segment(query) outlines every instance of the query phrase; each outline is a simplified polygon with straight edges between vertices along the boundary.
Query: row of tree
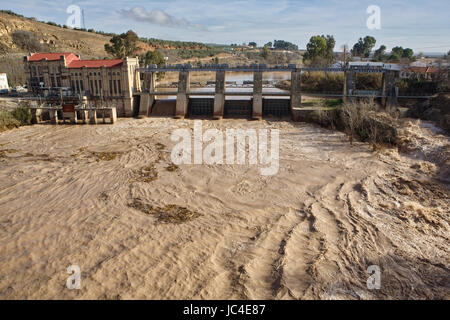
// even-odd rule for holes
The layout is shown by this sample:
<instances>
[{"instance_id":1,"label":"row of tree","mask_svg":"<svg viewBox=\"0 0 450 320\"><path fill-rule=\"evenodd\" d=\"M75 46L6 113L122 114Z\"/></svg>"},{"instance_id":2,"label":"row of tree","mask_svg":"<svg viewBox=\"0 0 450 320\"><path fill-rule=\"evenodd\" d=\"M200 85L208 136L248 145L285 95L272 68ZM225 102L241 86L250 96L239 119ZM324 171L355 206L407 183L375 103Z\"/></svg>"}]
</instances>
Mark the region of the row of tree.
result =
<instances>
[{"instance_id":1,"label":"row of tree","mask_svg":"<svg viewBox=\"0 0 450 320\"><path fill-rule=\"evenodd\" d=\"M334 48L336 43L334 37L330 35L318 35L312 37L307 45L307 49L304 55L304 59L308 64L320 66L329 65L334 61ZM373 58L375 61L390 62L399 62L403 60L410 61L414 59L414 53L412 49L398 46L393 48L390 54L386 53L386 45L381 45L379 49L375 50ZM367 36L359 39L357 43L355 43L351 51L351 55L354 57L369 58L376 43L376 39L371 36ZM346 55L343 59L347 59Z\"/></svg>"}]
</instances>

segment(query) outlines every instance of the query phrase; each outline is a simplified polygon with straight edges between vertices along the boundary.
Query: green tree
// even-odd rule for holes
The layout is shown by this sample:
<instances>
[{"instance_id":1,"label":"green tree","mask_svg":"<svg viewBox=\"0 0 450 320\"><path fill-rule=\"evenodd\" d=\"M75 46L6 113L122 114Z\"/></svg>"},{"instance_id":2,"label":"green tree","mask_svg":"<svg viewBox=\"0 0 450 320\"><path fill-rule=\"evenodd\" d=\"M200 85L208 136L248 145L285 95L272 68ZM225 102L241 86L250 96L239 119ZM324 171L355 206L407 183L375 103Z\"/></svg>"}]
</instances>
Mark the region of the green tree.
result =
<instances>
[{"instance_id":1,"label":"green tree","mask_svg":"<svg viewBox=\"0 0 450 320\"><path fill-rule=\"evenodd\" d=\"M258 47L257 46L257 43L255 42L249 42L248 45L254 48Z\"/></svg>"},{"instance_id":2,"label":"green tree","mask_svg":"<svg viewBox=\"0 0 450 320\"><path fill-rule=\"evenodd\" d=\"M357 43L353 46L352 52L353 56L368 57L369 57L371 51L375 45L376 44L376 40L374 37L370 36L366 36L364 39L360 38Z\"/></svg>"},{"instance_id":3,"label":"green tree","mask_svg":"<svg viewBox=\"0 0 450 320\"><path fill-rule=\"evenodd\" d=\"M403 53L404 49L402 47L398 46L397 46L392 49L392 54L397 56L401 58L403 55Z\"/></svg>"},{"instance_id":4,"label":"green tree","mask_svg":"<svg viewBox=\"0 0 450 320\"><path fill-rule=\"evenodd\" d=\"M334 58L334 54L335 40L333 36L327 35L328 36L320 35L322 36L317 35L312 37L307 45L307 51L304 55L304 59L310 61L311 64L319 65L322 64L331 64Z\"/></svg>"},{"instance_id":5,"label":"green tree","mask_svg":"<svg viewBox=\"0 0 450 320\"><path fill-rule=\"evenodd\" d=\"M379 61L383 61L385 58L385 52L387 48L385 45L381 45L380 48L375 51L374 56L374 60Z\"/></svg>"},{"instance_id":6,"label":"green tree","mask_svg":"<svg viewBox=\"0 0 450 320\"><path fill-rule=\"evenodd\" d=\"M264 47L266 47L267 46L270 50L273 46L273 43L271 42L269 42L265 44Z\"/></svg>"},{"instance_id":7,"label":"green tree","mask_svg":"<svg viewBox=\"0 0 450 320\"><path fill-rule=\"evenodd\" d=\"M397 54L397 53L393 53L389 56L388 60L391 62L400 62L401 58L402 57Z\"/></svg>"},{"instance_id":8,"label":"green tree","mask_svg":"<svg viewBox=\"0 0 450 320\"><path fill-rule=\"evenodd\" d=\"M298 50L298 46L292 43L282 40L274 40L273 46L275 50L276 49L281 50L296 51Z\"/></svg>"},{"instance_id":9,"label":"green tree","mask_svg":"<svg viewBox=\"0 0 450 320\"><path fill-rule=\"evenodd\" d=\"M261 51L261 56L266 60L268 60L270 56L271 53L270 48L268 45L265 45Z\"/></svg>"},{"instance_id":10,"label":"green tree","mask_svg":"<svg viewBox=\"0 0 450 320\"><path fill-rule=\"evenodd\" d=\"M403 53L402 57L411 60L413 59L414 54L413 50L409 48L405 48L403 51Z\"/></svg>"},{"instance_id":11,"label":"green tree","mask_svg":"<svg viewBox=\"0 0 450 320\"><path fill-rule=\"evenodd\" d=\"M127 32L119 35L114 35L110 40L110 44L105 44L105 51L110 54L117 58L124 58L133 55L137 50L137 43L139 39L136 33L131 30Z\"/></svg>"},{"instance_id":12,"label":"green tree","mask_svg":"<svg viewBox=\"0 0 450 320\"><path fill-rule=\"evenodd\" d=\"M165 61L164 57L160 51L156 50L154 51L147 51L145 54L141 55L140 59L143 64L143 65L147 65L154 64L160 67L164 65L166 61Z\"/></svg>"},{"instance_id":13,"label":"green tree","mask_svg":"<svg viewBox=\"0 0 450 320\"><path fill-rule=\"evenodd\" d=\"M334 58L334 49L336 42L333 36L329 35L326 36L327 50L326 57L329 62L333 62Z\"/></svg>"},{"instance_id":14,"label":"green tree","mask_svg":"<svg viewBox=\"0 0 450 320\"><path fill-rule=\"evenodd\" d=\"M313 60L318 57L325 56L327 52L327 43L326 39L322 36L312 36L307 46L307 51L304 55L304 59L309 60Z\"/></svg>"}]
</instances>

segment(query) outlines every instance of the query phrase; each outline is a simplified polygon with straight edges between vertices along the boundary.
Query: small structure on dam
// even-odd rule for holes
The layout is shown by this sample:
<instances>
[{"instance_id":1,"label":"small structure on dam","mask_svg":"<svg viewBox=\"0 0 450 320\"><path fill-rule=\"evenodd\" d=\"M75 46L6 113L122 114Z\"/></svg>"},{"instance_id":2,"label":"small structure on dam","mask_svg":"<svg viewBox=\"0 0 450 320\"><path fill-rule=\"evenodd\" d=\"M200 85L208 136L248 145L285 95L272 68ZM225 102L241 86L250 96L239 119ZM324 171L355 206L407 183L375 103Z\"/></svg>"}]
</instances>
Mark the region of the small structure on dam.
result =
<instances>
[{"instance_id":1,"label":"small structure on dam","mask_svg":"<svg viewBox=\"0 0 450 320\"><path fill-rule=\"evenodd\" d=\"M328 72L344 72L344 81L343 92L333 94L321 93L307 94L320 97L341 97L346 101L362 97L368 97L381 98L383 106L387 108L397 104L398 91L395 87L395 83L399 75L399 71L379 66L348 66L340 68L299 68L295 65L269 67L263 64L231 67L227 65L218 65L194 67L188 65L182 65L158 67L154 65L137 69L143 76L142 90L139 94L140 98L139 109L150 115L157 96L172 96L176 93L176 104L174 116L181 119L190 116L209 116L215 119L221 119L227 115L250 117L254 119L260 119L264 116L269 114L281 116L293 115L294 121L297 117L296 110L301 110L302 96L301 84L303 72L317 71ZM263 72L291 72L291 88L289 92L263 92ZM232 72L253 72L253 92L235 92L226 90L226 74ZM195 92L190 90L190 76L192 72L200 72L204 71L215 72L215 81L210 83L215 85L214 92ZM383 73L382 89L378 91L368 91L356 90L356 73ZM165 92L156 90L156 75L161 72L178 72L178 92ZM226 96L249 96L251 100L226 100ZM214 98L198 98L198 96L214 96Z\"/></svg>"}]
</instances>

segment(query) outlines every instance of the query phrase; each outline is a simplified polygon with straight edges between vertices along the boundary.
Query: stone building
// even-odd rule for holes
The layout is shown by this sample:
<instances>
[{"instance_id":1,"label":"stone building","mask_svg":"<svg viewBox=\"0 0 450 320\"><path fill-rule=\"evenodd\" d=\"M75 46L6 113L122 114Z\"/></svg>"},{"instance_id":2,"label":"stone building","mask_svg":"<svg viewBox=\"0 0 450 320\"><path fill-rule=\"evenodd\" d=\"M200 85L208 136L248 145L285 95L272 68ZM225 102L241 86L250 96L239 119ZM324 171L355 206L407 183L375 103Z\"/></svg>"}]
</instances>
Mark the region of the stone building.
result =
<instances>
[{"instance_id":1,"label":"stone building","mask_svg":"<svg viewBox=\"0 0 450 320\"><path fill-rule=\"evenodd\" d=\"M98 104L102 101L106 104L116 106L118 115L121 116L131 116L133 111L133 95L140 90L140 83L138 71L136 70L139 66L139 62L138 58L130 58L107 60L81 60L80 57L72 53L34 53L24 59L29 91L39 92L45 89L55 89L60 88L64 90L69 90L75 95L82 95L86 96L90 104Z\"/></svg>"}]
</instances>

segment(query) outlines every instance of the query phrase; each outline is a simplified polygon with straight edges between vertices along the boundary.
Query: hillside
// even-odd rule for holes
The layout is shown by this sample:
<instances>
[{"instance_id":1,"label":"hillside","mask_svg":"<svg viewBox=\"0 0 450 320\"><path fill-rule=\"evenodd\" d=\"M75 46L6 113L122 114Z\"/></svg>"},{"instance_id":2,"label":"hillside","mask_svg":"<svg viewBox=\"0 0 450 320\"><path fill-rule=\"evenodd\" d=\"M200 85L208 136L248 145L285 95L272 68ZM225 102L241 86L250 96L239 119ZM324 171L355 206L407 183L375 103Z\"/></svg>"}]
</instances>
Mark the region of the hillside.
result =
<instances>
[{"instance_id":1,"label":"hillside","mask_svg":"<svg viewBox=\"0 0 450 320\"><path fill-rule=\"evenodd\" d=\"M85 58L95 58L108 56L104 50L104 45L109 42L110 37L104 35L82 31L73 30L50 25L30 19L12 15L5 13L0 13L0 46L8 53L20 52L22 50L16 46L12 39L12 33L17 30L23 30L33 32L39 40L41 44L47 44L49 51L73 52L80 55Z\"/></svg>"},{"instance_id":2,"label":"hillside","mask_svg":"<svg viewBox=\"0 0 450 320\"><path fill-rule=\"evenodd\" d=\"M17 15L0 11L0 54L19 53L23 51L13 41L12 34L18 30L30 31L35 35L41 44L45 45L50 52L72 52L80 55L84 58L101 58L110 56L104 49L104 45L109 42L111 36L98 33L60 27ZM155 39L150 39L147 41L139 41L138 45L139 49L137 53L139 54L157 49L172 50L183 48L189 50L197 50L206 48L208 46L198 43L170 41Z\"/></svg>"}]
</instances>

